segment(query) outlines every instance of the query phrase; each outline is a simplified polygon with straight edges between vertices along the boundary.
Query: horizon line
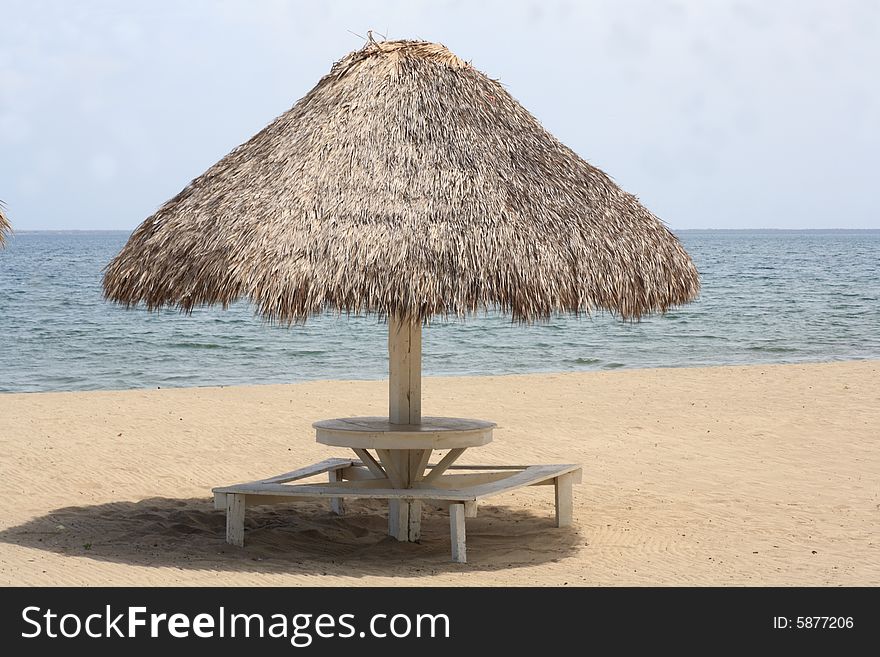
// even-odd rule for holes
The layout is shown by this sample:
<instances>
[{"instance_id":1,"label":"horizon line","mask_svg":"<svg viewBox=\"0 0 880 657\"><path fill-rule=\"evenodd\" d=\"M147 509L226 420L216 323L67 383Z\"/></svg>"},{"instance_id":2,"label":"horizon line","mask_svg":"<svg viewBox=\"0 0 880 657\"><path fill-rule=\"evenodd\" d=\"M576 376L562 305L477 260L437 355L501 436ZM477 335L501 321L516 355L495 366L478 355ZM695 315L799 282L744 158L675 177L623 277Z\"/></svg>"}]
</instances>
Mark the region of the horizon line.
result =
<instances>
[{"instance_id":1,"label":"horizon line","mask_svg":"<svg viewBox=\"0 0 880 657\"><path fill-rule=\"evenodd\" d=\"M864 232L869 231L880 231L880 226L876 227L861 227L857 228L843 227L825 227L813 228L791 227L782 228L770 227L716 228L712 227L690 228L676 228L666 227L673 232L706 231L727 232L737 232L741 231L762 232L805 231L823 232L840 231ZM115 228L51 228L17 229L13 226L12 237L16 234L37 233L132 233L136 228L129 229Z\"/></svg>"}]
</instances>

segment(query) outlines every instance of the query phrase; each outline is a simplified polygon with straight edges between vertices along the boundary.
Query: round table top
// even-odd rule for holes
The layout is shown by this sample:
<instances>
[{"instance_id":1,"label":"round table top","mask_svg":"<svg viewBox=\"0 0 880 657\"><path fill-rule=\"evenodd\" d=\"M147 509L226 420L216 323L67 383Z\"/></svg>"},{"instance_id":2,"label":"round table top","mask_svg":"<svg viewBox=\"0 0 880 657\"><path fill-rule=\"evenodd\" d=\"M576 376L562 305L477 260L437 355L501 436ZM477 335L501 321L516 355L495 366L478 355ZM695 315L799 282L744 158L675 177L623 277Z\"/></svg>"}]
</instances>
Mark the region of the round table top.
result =
<instances>
[{"instance_id":1,"label":"round table top","mask_svg":"<svg viewBox=\"0 0 880 657\"><path fill-rule=\"evenodd\" d=\"M392 424L387 417L353 417L324 420L312 424L316 430L317 442L328 445L358 448L399 449L447 449L478 446L491 442L495 423L482 420L446 417L424 417L419 425L404 425Z\"/></svg>"}]
</instances>

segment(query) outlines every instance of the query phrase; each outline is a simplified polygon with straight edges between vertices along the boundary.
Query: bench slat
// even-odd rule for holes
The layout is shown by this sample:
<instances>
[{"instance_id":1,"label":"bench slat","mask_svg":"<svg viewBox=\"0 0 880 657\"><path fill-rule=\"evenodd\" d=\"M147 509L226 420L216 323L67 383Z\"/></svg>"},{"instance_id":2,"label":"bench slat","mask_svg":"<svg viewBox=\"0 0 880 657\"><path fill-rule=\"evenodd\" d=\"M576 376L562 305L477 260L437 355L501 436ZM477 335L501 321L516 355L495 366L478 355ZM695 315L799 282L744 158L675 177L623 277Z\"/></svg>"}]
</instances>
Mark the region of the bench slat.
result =
<instances>
[{"instance_id":1,"label":"bench slat","mask_svg":"<svg viewBox=\"0 0 880 657\"><path fill-rule=\"evenodd\" d=\"M540 482L582 469L579 465L569 464L571 465L542 465L530 466L522 471L500 480L471 487L467 489L468 493L474 496L478 499L492 496L518 488L533 485Z\"/></svg>"},{"instance_id":2,"label":"bench slat","mask_svg":"<svg viewBox=\"0 0 880 657\"><path fill-rule=\"evenodd\" d=\"M405 489L373 487L380 483L381 479L369 484L365 481L359 482L360 486L345 483L324 485L305 484L291 485L261 481L216 488L213 492L225 494L266 495L282 497L316 498L333 497L393 499L431 499L455 501L473 501L552 479L565 474L580 471L581 465L536 465L498 480L452 490L426 486L423 482L418 483L416 488Z\"/></svg>"},{"instance_id":3,"label":"bench slat","mask_svg":"<svg viewBox=\"0 0 880 657\"><path fill-rule=\"evenodd\" d=\"M354 459L340 458L329 458L321 462L279 475L258 481L266 483L282 483L301 479L350 466L358 462Z\"/></svg>"},{"instance_id":4,"label":"bench slat","mask_svg":"<svg viewBox=\"0 0 880 657\"><path fill-rule=\"evenodd\" d=\"M358 498L399 499L437 499L467 501L474 501L474 496L461 491L451 491L439 489L433 489L413 488L409 489L397 488L356 488L351 486L302 484L298 485L270 484L255 483L242 484L214 489L215 493L232 493L250 495L262 495L285 496L293 498L314 498L335 497Z\"/></svg>"}]
</instances>

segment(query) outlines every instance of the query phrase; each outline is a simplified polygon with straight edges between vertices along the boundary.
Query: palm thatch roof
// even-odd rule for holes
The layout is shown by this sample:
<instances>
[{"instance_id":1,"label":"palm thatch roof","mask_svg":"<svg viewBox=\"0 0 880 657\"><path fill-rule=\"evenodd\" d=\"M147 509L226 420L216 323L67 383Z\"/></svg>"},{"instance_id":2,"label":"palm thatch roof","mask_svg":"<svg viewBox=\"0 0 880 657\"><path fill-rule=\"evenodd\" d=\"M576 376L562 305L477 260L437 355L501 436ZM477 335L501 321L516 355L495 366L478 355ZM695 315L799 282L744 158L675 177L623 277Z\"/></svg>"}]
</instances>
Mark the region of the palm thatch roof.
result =
<instances>
[{"instance_id":1,"label":"palm thatch roof","mask_svg":"<svg viewBox=\"0 0 880 657\"><path fill-rule=\"evenodd\" d=\"M0 201L0 247L4 247L6 235L11 231L11 226L4 212L4 207L2 201Z\"/></svg>"},{"instance_id":2,"label":"palm thatch roof","mask_svg":"<svg viewBox=\"0 0 880 657\"><path fill-rule=\"evenodd\" d=\"M417 41L372 41L340 60L302 100L205 172L140 225L105 271L104 295L126 305L193 307L248 298L266 319L293 323L326 309L428 318L434 314L462 316L492 306L523 322L561 313L606 309L629 319L691 301L699 291L698 272L677 238L634 197L555 138L497 82L439 44Z\"/></svg>"}]
</instances>

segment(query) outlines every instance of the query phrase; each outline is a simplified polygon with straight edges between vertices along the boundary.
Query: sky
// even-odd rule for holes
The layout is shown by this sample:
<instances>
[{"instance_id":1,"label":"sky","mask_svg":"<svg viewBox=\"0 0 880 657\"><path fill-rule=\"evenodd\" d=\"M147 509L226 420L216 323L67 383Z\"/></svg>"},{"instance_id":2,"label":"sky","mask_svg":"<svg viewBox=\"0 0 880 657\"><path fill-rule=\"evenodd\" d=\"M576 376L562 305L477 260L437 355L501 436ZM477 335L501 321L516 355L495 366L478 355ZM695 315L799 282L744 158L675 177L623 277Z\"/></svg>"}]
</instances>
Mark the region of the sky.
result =
<instances>
[{"instance_id":1,"label":"sky","mask_svg":"<svg viewBox=\"0 0 880 657\"><path fill-rule=\"evenodd\" d=\"M272 0L0 1L0 195L16 230L132 229L191 180L306 94L338 58L363 45L367 29L394 38L421 38L442 43L504 85L552 133L639 198L671 228L880 228L876 198L880 155L880 1L644 0L499 2L370 0L313 2Z\"/></svg>"}]
</instances>

